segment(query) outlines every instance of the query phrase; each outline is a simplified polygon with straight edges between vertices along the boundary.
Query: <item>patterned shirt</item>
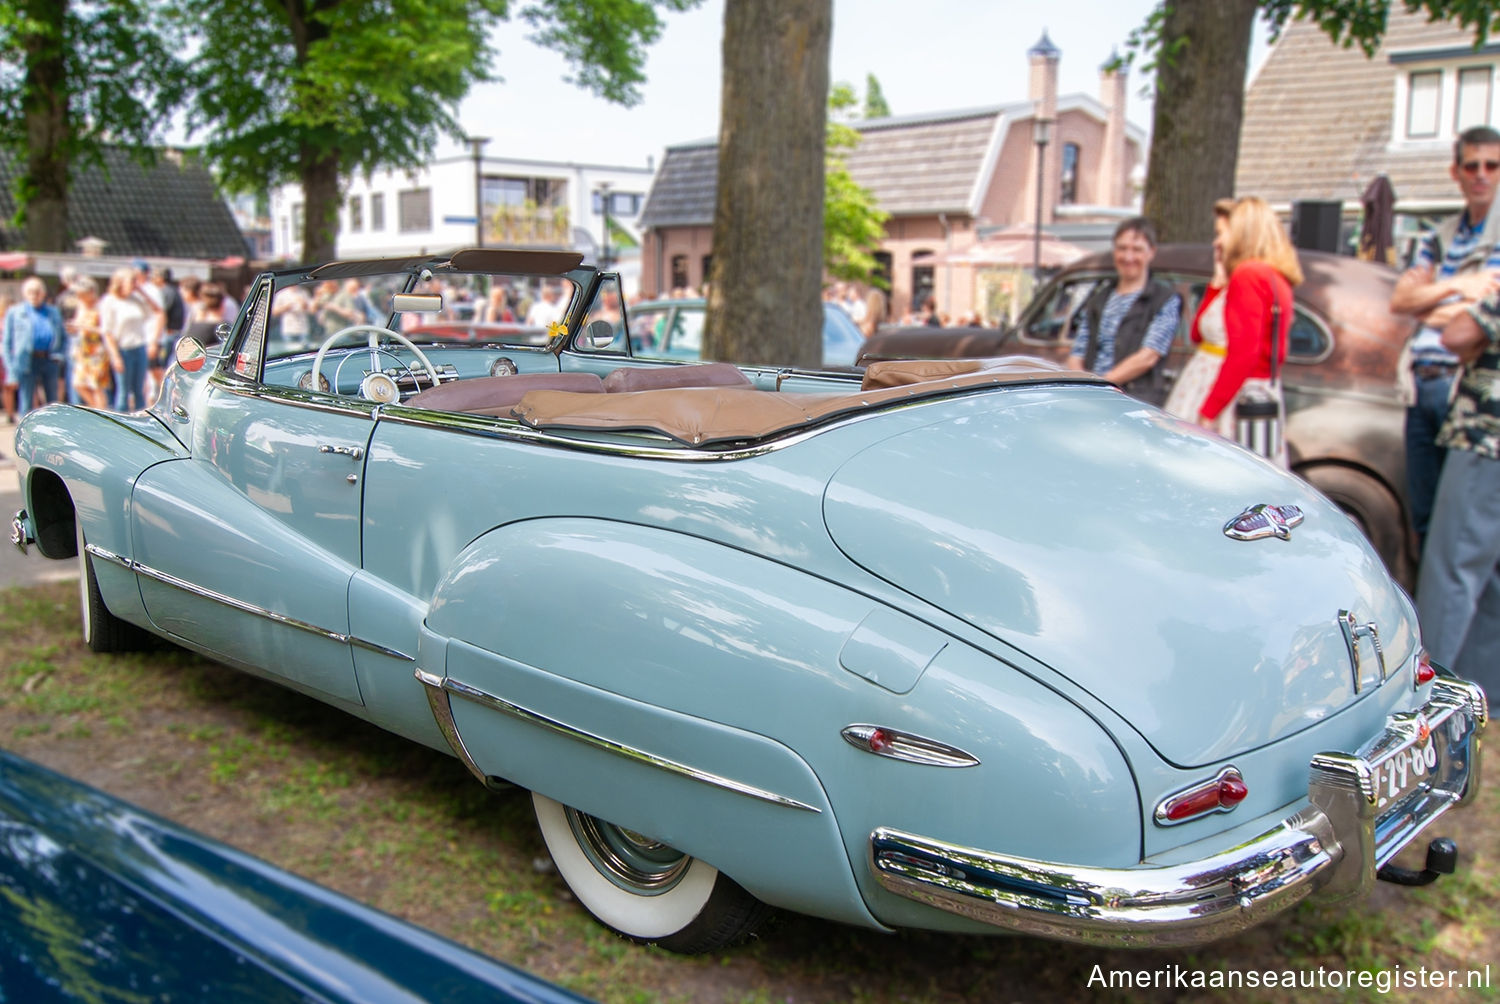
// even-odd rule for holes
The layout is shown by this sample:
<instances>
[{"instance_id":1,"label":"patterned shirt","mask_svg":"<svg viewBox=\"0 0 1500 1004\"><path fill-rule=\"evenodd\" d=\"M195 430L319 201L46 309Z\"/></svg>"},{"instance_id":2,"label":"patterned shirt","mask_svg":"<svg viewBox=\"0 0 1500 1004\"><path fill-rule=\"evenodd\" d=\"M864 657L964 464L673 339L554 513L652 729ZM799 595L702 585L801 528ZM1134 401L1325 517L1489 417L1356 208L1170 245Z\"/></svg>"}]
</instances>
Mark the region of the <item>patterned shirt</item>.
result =
<instances>
[{"instance_id":1,"label":"patterned shirt","mask_svg":"<svg viewBox=\"0 0 1500 1004\"><path fill-rule=\"evenodd\" d=\"M1115 340L1120 324L1131 307L1144 289L1126 293L1115 293L1110 295L1101 313L1098 351L1093 372L1101 375L1107 373L1115 364ZM1178 327L1181 307L1179 296L1172 296L1162 307L1150 323L1141 347L1152 349L1165 357L1169 352ZM1085 358L1089 339L1088 310L1079 310L1077 332L1070 355L1080 358Z\"/></svg>"},{"instance_id":2,"label":"patterned shirt","mask_svg":"<svg viewBox=\"0 0 1500 1004\"><path fill-rule=\"evenodd\" d=\"M1410 263L1414 266L1432 267L1435 280L1450 279L1464 271L1466 263L1471 271L1480 263L1466 261L1473 253L1483 232L1483 218L1477 226L1471 224L1466 210L1459 222L1456 233L1438 261L1438 231L1429 231L1420 241ZM1460 361L1441 345L1441 330L1424 325L1413 338L1411 345L1413 360L1425 363L1444 363L1455 364ZM1487 259L1481 264L1484 268L1500 270L1500 241L1491 248Z\"/></svg>"},{"instance_id":3,"label":"patterned shirt","mask_svg":"<svg viewBox=\"0 0 1500 1004\"><path fill-rule=\"evenodd\" d=\"M1459 379L1447 418L1437 437L1437 444L1449 448L1469 450L1487 458L1500 460L1500 294L1490 296L1467 309L1488 338L1488 343L1479 358L1465 367Z\"/></svg>"}]
</instances>

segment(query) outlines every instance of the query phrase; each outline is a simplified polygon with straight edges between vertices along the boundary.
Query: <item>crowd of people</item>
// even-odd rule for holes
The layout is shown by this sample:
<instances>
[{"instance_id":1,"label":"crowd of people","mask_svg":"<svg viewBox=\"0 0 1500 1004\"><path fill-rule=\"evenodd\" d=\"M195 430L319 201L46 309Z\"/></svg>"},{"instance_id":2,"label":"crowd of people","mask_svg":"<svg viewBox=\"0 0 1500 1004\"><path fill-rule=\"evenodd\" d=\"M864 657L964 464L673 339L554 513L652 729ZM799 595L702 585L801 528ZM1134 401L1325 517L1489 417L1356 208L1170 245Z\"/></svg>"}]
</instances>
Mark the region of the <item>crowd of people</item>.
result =
<instances>
[{"instance_id":1,"label":"crowd of people","mask_svg":"<svg viewBox=\"0 0 1500 1004\"><path fill-rule=\"evenodd\" d=\"M209 338L218 325L232 318L239 308L222 285L189 276L177 282L168 268L153 268L140 260L114 271L103 286L96 278L66 270L54 292L39 275L24 279L19 302L0 295L3 334L0 338L0 382L5 420L15 423L31 409L60 400L106 410L131 411L145 407L149 388L159 385L178 340L186 332Z\"/></svg>"}]
</instances>

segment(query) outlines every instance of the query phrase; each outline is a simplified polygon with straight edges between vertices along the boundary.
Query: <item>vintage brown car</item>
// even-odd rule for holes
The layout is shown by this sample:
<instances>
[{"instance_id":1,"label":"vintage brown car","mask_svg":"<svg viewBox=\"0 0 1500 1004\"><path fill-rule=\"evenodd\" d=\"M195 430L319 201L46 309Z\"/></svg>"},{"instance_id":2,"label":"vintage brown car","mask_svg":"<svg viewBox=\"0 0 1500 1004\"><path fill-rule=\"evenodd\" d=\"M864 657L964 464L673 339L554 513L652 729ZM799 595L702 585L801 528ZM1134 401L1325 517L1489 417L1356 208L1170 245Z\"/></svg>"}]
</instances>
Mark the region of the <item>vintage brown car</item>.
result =
<instances>
[{"instance_id":1,"label":"vintage brown car","mask_svg":"<svg viewBox=\"0 0 1500 1004\"><path fill-rule=\"evenodd\" d=\"M1387 307L1398 273L1389 267L1331 254L1302 250L1300 257L1306 280L1295 289L1296 313L1285 374L1288 446L1293 469L1335 501L1359 523L1395 577L1410 587L1415 579L1417 548L1408 520L1403 440L1404 408L1396 398L1395 369L1398 354L1415 323L1391 313ZM904 358L1029 354L1062 361L1070 351L1077 312L1097 283L1114 275L1110 254L1102 252L1073 263L1043 287L1013 328L897 328L880 331L866 341L859 363ZM1185 299L1177 340L1165 365L1169 385L1194 350L1187 333L1212 269L1208 245L1162 245L1153 263L1153 274L1176 285Z\"/></svg>"}]
</instances>

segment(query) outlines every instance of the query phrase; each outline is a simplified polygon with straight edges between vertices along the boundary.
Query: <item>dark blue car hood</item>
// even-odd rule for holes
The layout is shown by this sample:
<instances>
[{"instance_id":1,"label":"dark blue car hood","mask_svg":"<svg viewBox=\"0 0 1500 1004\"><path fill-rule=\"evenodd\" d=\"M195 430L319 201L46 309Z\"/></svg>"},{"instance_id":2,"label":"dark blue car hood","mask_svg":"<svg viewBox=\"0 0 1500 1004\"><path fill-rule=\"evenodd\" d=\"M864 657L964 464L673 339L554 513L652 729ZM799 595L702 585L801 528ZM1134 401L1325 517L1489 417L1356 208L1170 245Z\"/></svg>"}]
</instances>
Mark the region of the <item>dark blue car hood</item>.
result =
<instances>
[{"instance_id":1,"label":"dark blue car hood","mask_svg":"<svg viewBox=\"0 0 1500 1004\"><path fill-rule=\"evenodd\" d=\"M0 750L0 1001L330 1001L334 1002L477 1001L578 1002L584 999L145 812Z\"/></svg>"}]
</instances>

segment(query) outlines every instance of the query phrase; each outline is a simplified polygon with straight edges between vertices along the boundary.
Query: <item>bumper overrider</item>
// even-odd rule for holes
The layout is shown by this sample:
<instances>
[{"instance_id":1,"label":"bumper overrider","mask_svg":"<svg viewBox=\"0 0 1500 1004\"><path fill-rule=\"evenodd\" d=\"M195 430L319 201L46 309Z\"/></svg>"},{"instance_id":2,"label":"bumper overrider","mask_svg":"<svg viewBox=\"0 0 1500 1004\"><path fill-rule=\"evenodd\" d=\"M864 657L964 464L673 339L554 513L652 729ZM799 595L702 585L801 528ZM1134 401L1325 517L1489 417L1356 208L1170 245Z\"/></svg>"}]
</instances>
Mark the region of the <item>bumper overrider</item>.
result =
<instances>
[{"instance_id":1,"label":"bumper overrider","mask_svg":"<svg viewBox=\"0 0 1500 1004\"><path fill-rule=\"evenodd\" d=\"M25 509L16 511L11 522L10 537L12 543L24 554L28 553L28 546L35 541L29 529L28 515Z\"/></svg>"},{"instance_id":2,"label":"bumper overrider","mask_svg":"<svg viewBox=\"0 0 1500 1004\"><path fill-rule=\"evenodd\" d=\"M1449 807L1473 800L1480 787L1480 739L1489 718L1484 692L1474 684L1443 676L1433 682L1430 700L1419 711L1392 715L1383 731L1353 754L1321 753L1310 762L1308 802L1257 837L1221 853L1180 865L1101 868L1046 862L960 846L888 828L871 833L870 864L877 879L888 891L946 911L1012 931L1089 944L1158 946L1199 944L1224 937L1259 923L1319 891L1331 899L1354 895L1372 887L1379 869ZM1429 751L1436 764L1423 773L1421 782L1392 801L1381 779L1393 776L1392 766Z\"/></svg>"}]
</instances>

